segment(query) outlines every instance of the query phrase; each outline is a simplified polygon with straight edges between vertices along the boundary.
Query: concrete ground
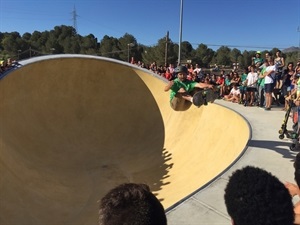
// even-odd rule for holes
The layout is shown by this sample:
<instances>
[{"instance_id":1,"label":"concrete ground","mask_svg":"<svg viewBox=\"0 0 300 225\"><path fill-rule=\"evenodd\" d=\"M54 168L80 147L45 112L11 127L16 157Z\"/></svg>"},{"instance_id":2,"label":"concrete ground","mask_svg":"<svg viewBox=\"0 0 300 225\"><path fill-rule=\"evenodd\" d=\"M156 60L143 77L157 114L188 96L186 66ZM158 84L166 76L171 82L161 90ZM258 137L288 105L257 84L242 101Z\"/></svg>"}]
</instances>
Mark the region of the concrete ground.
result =
<instances>
[{"instance_id":1,"label":"concrete ground","mask_svg":"<svg viewBox=\"0 0 300 225\"><path fill-rule=\"evenodd\" d=\"M231 224L230 218L227 213L223 198L224 190L230 176L234 170L241 168L247 165L253 165L264 169L276 176L282 181L294 182L293 175L294 171L293 166L294 159L297 152L290 151L289 148L291 141L287 139L280 140L278 137L278 131L281 126L285 113L279 108L275 108L270 111L266 111L256 107L248 107L228 102L219 99L216 103L223 106L231 109L242 115L249 123L252 131L252 136L242 157L229 169L208 186L204 188L188 199L176 207L167 212L168 224L172 225L219 224ZM291 128L290 122L288 127Z\"/></svg>"}]
</instances>

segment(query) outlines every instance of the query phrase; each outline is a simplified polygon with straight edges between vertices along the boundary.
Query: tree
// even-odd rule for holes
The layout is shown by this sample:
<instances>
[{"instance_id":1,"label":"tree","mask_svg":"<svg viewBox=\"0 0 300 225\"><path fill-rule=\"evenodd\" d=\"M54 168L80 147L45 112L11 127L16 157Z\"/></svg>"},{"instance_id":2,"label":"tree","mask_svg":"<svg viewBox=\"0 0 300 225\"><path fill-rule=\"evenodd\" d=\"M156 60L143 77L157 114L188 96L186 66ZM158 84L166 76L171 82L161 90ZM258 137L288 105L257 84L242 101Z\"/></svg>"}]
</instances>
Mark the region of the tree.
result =
<instances>
[{"instance_id":1,"label":"tree","mask_svg":"<svg viewBox=\"0 0 300 225\"><path fill-rule=\"evenodd\" d=\"M126 62L130 60L128 57L134 57L136 60L136 51L133 50L136 49L137 45L137 42L133 35L126 33L120 38L119 37L118 44L118 48L124 51L120 51L119 56L121 60L126 61Z\"/></svg>"},{"instance_id":2,"label":"tree","mask_svg":"<svg viewBox=\"0 0 300 225\"><path fill-rule=\"evenodd\" d=\"M206 46L207 45L202 44L201 43L195 51L193 62L197 63L201 67L209 67L209 65L211 62L214 56L214 51Z\"/></svg>"},{"instance_id":3,"label":"tree","mask_svg":"<svg viewBox=\"0 0 300 225\"><path fill-rule=\"evenodd\" d=\"M97 45L97 38L92 34L90 34L86 36L81 38L80 42L81 42L80 46L78 45L77 47L81 47L80 53L83 54L89 54L94 55L98 52Z\"/></svg>"},{"instance_id":4,"label":"tree","mask_svg":"<svg viewBox=\"0 0 300 225\"><path fill-rule=\"evenodd\" d=\"M1 41L1 45L5 54L8 56L6 57L16 57L16 56L18 53L19 46L18 43L21 43L22 40L20 34L17 32L12 32L10 33L4 34L4 38Z\"/></svg>"},{"instance_id":5,"label":"tree","mask_svg":"<svg viewBox=\"0 0 300 225\"><path fill-rule=\"evenodd\" d=\"M193 54L194 49L193 49L192 45L188 42L187 41L183 41L181 44L181 57L182 61L187 60L192 60Z\"/></svg>"},{"instance_id":6,"label":"tree","mask_svg":"<svg viewBox=\"0 0 300 225\"><path fill-rule=\"evenodd\" d=\"M238 63L239 66L240 64L239 60L240 62L241 60L241 54L240 50L239 50L235 48L231 50L230 53L230 59L233 66L233 64L237 66L236 64Z\"/></svg>"},{"instance_id":7,"label":"tree","mask_svg":"<svg viewBox=\"0 0 300 225\"><path fill-rule=\"evenodd\" d=\"M111 58L120 59L120 52L124 51L128 51L126 50L120 50L118 46L119 46L119 42L116 38L105 35L101 41L100 44L100 54L103 56Z\"/></svg>"},{"instance_id":8,"label":"tree","mask_svg":"<svg viewBox=\"0 0 300 225\"><path fill-rule=\"evenodd\" d=\"M226 46L221 46L216 52L216 61L218 65L231 66L230 51L232 50Z\"/></svg>"},{"instance_id":9,"label":"tree","mask_svg":"<svg viewBox=\"0 0 300 225\"><path fill-rule=\"evenodd\" d=\"M96 37L92 34L83 37L78 34L72 26L60 25L62 26L55 26L53 30L43 32L35 31L32 34L27 32L20 36L19 32L4 33L0 32L0 53L3 58L20 56L20 58L26 58L34 56L54 53L59 54L64 53L100 55L125 61L129 60L127 56L134 57L135 61L140 61L149 64L155 61L159 65L163 65L171 63L176 64L178 59L179 45L172 42L172 40L165 36L157 41L157 44L152 46L146 46L137 42L136 38L133 35L126 33L119 39L105 35L99 43ZM195 50L187 40L181 43L181 55L183 60L191 59L193 64L198 64L202 67L208 67L212 64L218 63L219 65L232 66L232 63L239 62L239 68L250 66L252 62L251 58L254 56L256 51L243 51L243 54L237 48L231 49L225 46L220 47L216 52L209 48L204 44L200 44ZM294 51L283 54L287 62L292 62L296 63L298 59L298 48L294 48ZM279 49L275 47L269 52L273 57ZM131 42L134 46L128 46ZM267 51L265 50L262 55Z\"/></svg>"},{"instance_id":10,"label":"tree","mask_svg":"<svg viewBox=\"0 0 300 225\"><path fill-rule=\"evenodd\" d=\"M150 64L155 61L158 65L165 65L165 60L167 60L166 64L170 63L174 63L178 60L176 49L178 49L174 43L169 39L168 42L167 55L167 59L165 58L166 54L166 38L164 37L160 39L159 39L157 45L149 47L145 47L144 50L145 50L142 54L143 59L142 59L146 64Z\"/></svg>"}]
</instances>

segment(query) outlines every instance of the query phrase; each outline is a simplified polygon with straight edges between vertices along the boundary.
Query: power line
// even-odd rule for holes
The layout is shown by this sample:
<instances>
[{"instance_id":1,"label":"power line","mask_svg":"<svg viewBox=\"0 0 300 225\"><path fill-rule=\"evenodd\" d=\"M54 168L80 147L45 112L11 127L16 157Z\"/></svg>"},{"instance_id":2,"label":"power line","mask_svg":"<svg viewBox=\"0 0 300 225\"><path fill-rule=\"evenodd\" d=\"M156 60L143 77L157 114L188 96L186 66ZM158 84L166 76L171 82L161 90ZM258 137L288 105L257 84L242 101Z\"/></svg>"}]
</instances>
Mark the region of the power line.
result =
<instances>
[{"instance_id":1,"label":"power line","mask_svg":"<svg viewBox=\"0 0 300 225\"><path fill-rule=\"evenodd\" d=\"M78 33L77 26L77 17L80 15L77 14L75 4L74 6L74 10L73 8L72 14L73 26L76 32L77 33Z\"/></svg>"}]
</instances>

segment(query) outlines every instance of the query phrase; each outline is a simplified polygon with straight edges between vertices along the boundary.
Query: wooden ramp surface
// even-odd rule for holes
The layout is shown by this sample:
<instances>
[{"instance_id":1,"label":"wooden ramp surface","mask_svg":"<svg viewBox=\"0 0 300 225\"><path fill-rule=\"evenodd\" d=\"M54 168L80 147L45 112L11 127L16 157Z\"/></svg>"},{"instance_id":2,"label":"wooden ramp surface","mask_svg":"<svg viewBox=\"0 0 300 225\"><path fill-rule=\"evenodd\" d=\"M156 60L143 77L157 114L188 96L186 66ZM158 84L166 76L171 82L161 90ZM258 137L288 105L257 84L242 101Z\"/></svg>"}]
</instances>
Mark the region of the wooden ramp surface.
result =
<instances>
[{"instance_id":1,"label":"wooden ramp surface","mask_svg":"<svg viewBox=\"0 0 300 225\"><path fill-rule=\"evenodd\" d=\"M45 225L62 224L97 224L98 200L112 187L125 182L140 182L147 183L162 202L165 208L169 208L207 183L225 170L242 152L249 138L249 127L241 116L226 108L213 104L199 108L192 106L188 111L176 112L169 107L169 94L162 91L166 83L147 71L118 62L97 57L67 55L40 58L12 72L0 81L0 224L41 224Z\"/></svg>"}]
</instances>

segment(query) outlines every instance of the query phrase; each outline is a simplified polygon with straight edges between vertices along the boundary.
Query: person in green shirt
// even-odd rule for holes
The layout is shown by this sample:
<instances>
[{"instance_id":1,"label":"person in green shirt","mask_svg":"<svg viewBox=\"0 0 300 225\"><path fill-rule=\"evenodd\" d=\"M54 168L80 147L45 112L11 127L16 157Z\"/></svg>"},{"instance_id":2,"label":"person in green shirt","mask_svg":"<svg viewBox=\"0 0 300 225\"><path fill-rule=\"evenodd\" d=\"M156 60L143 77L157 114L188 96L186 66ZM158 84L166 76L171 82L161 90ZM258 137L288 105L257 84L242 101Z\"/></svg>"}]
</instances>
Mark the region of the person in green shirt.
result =
<instances>
[{"instance_id":1,"label":"person in green shirt","mask_svg":"<svg viewBox=\"0 0 300 225\"><path fill-rule=\"evenodd\" d=\"M252 65L255 65L256 68L258 68L263 64L264 60L261 56L261 52L259 51L257 51L255 57L252 58Z\"/></svg>"},{"instance_id":2,"label":"person in green shirt","mask_svg":"<svg viewBox=\"0 0 300 225\"><path fill-rule=\"evenodd\" d=\"M213 85L211 84L199 82L200 83L191 80L187 80L187 76L188 72L187 68L184 66L177 66L175 69L175 73L177 76L177 78L171 81L165 86L164 91L167 91L166 92L170 90L170 104L172 108L176 111L180 110L182 108L182 104L183 104L187 101L193 103L193 91L197 88L202 88L200 89L208 88L212 89Z\"/></svg>"},{"instance_id":3,"label":"person in green shirt","mask_svg":"<svg viewBox=\"0 0 300 225\"><path fill-rule=\"evenodd\" d=\"M240 102L238 103L243 104L244 102L245 96L246 90L247 92L247 87L245 82L246 82L248 74L248 68L246 67L241 75L241 85L239 86L241 95Z\"/></svg>"},{"instance_id":4,"label":"person in green shirt","mask_svg":"<svg viewBox=\"0 0 300 225\"><path fill-rule=\"evenodd\" d=\"M265 102L264 89L265 79L263 75L265 73L266 69L269 66L268 61L265 61L263 65L258 69L258 73L259 75L257 85L258 83L258 100L257 102L259 107L262 108L264 107Z\"/></svg>"}]
</instances>

